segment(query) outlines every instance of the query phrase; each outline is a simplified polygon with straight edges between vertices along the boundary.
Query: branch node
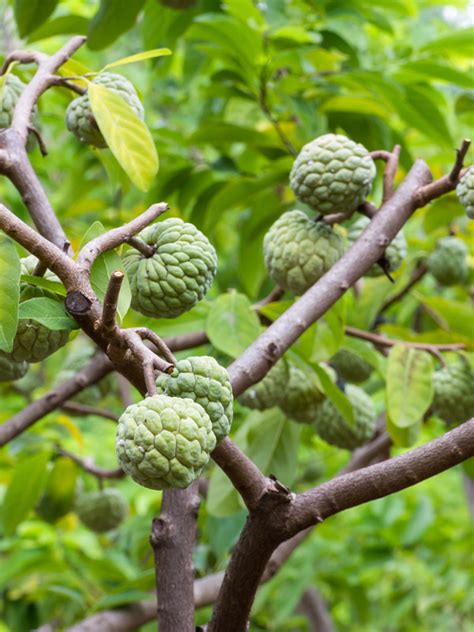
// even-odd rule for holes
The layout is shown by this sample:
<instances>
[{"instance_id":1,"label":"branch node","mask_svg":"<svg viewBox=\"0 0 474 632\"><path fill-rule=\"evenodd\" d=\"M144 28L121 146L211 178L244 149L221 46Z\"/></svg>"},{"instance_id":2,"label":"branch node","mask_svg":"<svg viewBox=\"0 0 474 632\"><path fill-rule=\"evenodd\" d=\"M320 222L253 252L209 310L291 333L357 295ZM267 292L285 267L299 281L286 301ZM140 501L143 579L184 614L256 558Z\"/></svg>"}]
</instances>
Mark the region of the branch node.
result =
<instances>
[{"instance_id":1,"label":"branch node","mask_svg":"<svg viewBox=\"0 0 474 632\"><path fill-rule=\"evenodd\" d=\"M85 295L78 291L72 291L67 294L65 301L65 305L66 309L71 316L76 317L80 317L85 315L91 310L92 303Z\"/></svg>"}]
</instances>

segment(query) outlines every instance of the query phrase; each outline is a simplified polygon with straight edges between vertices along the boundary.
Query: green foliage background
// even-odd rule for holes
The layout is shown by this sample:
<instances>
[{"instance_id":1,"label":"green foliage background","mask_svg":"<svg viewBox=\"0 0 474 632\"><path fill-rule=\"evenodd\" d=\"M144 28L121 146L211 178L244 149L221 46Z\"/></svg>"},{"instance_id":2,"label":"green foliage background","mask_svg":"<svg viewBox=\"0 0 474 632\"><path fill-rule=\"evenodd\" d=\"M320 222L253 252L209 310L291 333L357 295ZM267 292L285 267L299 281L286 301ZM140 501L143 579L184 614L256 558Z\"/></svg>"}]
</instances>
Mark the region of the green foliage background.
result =
<instances>
[{"instance_id":1,"label":"green foliage background","mask_svg":"<svg viewBox=\"0 0 474 632\"><path fill-rule=\"evenodd\" d=\"M296 205L288 184L291 150L328 131L344 133L372 150L402 145L400 179L417 156L426 160L437 178L452 166L454 149L473 126L473 28L467 24L467 3L406 0L272 0L257 4L249 0L199 0L188 10L166 8L156 0L100 1L63 0L40 3L0 1L4 43L19 47L10 10L12 4L25 45L53 54L70 33L88 33L90 43L74 57L94 71L115 60L145 50L169 46L173 55L115 69L131 79L143 97L147 122L160 156L160 171L146 195L134 188L109 151L94 151L82 146L65 130L64 113L71 96L65 89L51 90L39 101L39 124L50 154L45 160L36 149L30 156L75 249L94 221L110 228L131 219L153 202L167 200L173 214L196 224L216 246L219 257L219 274L205 301L183 317L170 321L149 321L129 311L125 325L149 324L162 336L207 329L213 346L195 352L211 352L224 363L239 354L259 333L260 326L249 305L272 289L262 261L262 237L281 212ZM473 617L471 524L462 486L460 467L407 491L339 515L317 528L272 581L260 590L252 615L251 630L304 631L308 624L294 610L306 586L314 583L326 598L338 631L468 630ZM155 584L148 538L150 518L159 511L160 495L124 480L117 485L131 502L131 515L118 531L98 537L79 524L73 511L51 524L33 510L46 490L67 507L70 486L78 479L83 489L96 488L96 482L72 465L61 479L65 487L48 482L56 444L93 459L103 467L115 468L114 425L96 417L78 418L57 410L0 452L0 495L3 499L0 574L2 631L21 632L55 619L63 627L95 611L148 598ZM317 326L313 326L293 349L294 358L309 365L329 359L342 344L357 351L377 368L367 386L380 412L384 406L388 363L370 348L344 337L344 324L369 328L384 300L404 286L418 260L432 250L437 239L453 231L473 249L474 222L469 223L453 194L417 212L406 228L410 252L392 287L385 279L367 279L356 304L352 294L339 302ZM302 429L275 411L252 413L237 405L234 438L264 470L300 490L333 475L349 457L323 443L307 428ZM472 315L467 287L439 288L428 275L404 301L389 310L378 330L396 339L467 343L472 348ZM221 473L213 469L208 501L201 506L195 565L199 576L223 569L245 516L237 496ZM13 386L0 385L0 421L4 421L51 388L72 349L64 348ZM17 194L4 178L0 181L0 198L22 218L28 218ZM422 443L444 431L440 421L432 418L415 440ZM111 388L100 406L121 412L115 388ZM425 305L415 333L413 323L419 304ZM32 70L22 67L14 70L27 81ZM381 201L380 176L371 198ZM268 306L266 316L276 318L279 306ZM202 611L198 622L206 622L209 612ZM399 431L399 443L411 442Z\"/></svg>"}]
</instances>

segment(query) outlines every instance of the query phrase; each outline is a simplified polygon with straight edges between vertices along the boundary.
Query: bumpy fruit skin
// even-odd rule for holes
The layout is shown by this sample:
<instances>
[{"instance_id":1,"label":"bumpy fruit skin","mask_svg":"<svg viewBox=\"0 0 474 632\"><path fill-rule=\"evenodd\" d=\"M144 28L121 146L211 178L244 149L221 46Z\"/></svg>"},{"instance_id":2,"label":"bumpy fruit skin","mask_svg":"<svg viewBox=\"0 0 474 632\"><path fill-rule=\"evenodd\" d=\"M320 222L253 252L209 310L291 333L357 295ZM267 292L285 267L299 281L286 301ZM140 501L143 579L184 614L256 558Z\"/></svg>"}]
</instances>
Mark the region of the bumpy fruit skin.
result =
<instances>
[{"instance_id":1,"label":"bumpy fruit skin","mask_svg":"<svg viewBox=\"0 0 474 632\"><path fill-rule=\"evenodd\" d=\"M467 248L462 241L454 237L445 237L437 242L435 249L428 258L428 270L442 286L447 286L462 283L466 280L468 274L467 255Z\"/></svg>"},{"instance_id":2,"label":"bumpy fruit skin","mask_svg":"<svg viewBox=\"0 0 474 632\"><path fill-rule=\"evenodd\" d=\"M432 405L432 413L450 424L461 424L474 416L474 370L465 362L461 361L436 371L434 375L434 397Z\"/></svg>"},{"instance_id":3,"label":"bumpy fruit skin","mask_svg":"<svg viewBox=\"0 0 474 632\"><path fill-rule=\"evenodd\" d=\"M271 226L264 239L264 260L269 275L279 286L296 294L301 295L329 270L344 253L344 239L329 226L321 222L316 223L312 221L300 210L294 210L285 213Z\"/></svg>"},{"instance_id":4,"label":"bumpy fruit skin","mask_svg":"<svg viewBox=\"0 0 474 632\"><path fill-rule=\"evenodd\" d=\"M101 491L85 493L80 496L76 502L76 511L79 518L83 524L93 531L100 533L106 532L119 526L126 516L128 512L128 504L125 499L119 491L115 489L109 488Z\"/></svg>"},{"instance_id":5,"label":"bumpy fruit skin","mask_svg":"<svg viewBox=\"0 0 474 632\"><path fill-rule=\"evenodd\" d=\"M313 421L317 434L326 442L342 449L353 450L367 442L374 434L376 422L376 412L372 400L363 390L356 386L348 384L344 390L353 407L354 423L353 427L348 423L331 401L327 399L322 402L314 412Z\"/></svg>"},{"instance_id":6,"label":"bumpy fruit skin","mask_svg":"<svg viewBox=\"0 0 474 632\"><path fill-rule=\"evenodd\" d=\"M263 410L271 408L278 405L281 401L288 386L289 374L288 364L283 359L278 362L274 366L261 381L247 389L239 398L239 402L245 406L252 409Z\"/></svg>"},{"instance_id":7,"label":"bumpy fruit skin","mask_svg":"<svg viewBox=\"0 0 474 632\"><path fill-rule=\"evenodd\" d=\"M402 231L400 231L385 250L385 256L389 264L388 271L393 272L399 268L407 254L407 245L405 237ZM351 245L355 242L370 223L370 219L366 217L360 217L350 228L348 234L348 239ZM374 264L365 275L372 277L382 276L384 272L381 266Z\"/></svg>"},{"instance_id":8,"label":"bumpy fruit skin","mask_svg":"<svg viewBox=\"0 0 474 632\"><path fill-rule=\"evenodd\" d=\"M9 358L7 354L0 352L0 382L6 382L18 380L24 376L28 370L29 366L27 362L17 362L13 361Z\"/></svg>"},{"instance_id":9,"label":"bumpy fruit skin","mask_svg":"<svg viewBox=\"0 0 474 632\"><path fill-rule=\"evenodd\" d=\"M25 84L16 76L11 73L7 75L1 94L0 103L0 128L7 128L10 126L14 110L16 103L24 88Z\"/></svg>"},{"instance_id":10,"label":"bumpy fruit skin","mask_svg":"<svg viewBox=\"0 0 474 632\"><path fill-rule=\"evenodd\" d=\"M82 143L92 145L98 148L104 148L108 146L98 127L93 115L88 94L85 94L73 100L69 105L66 112L66 123L67 127ZM120 75L109 73L103 73L93 78L92 83L99 84L123 98L126 102L140 119L144 120L144 110L134 86L124 77Z\"/></svg>"},{"instance_id":11,"label":"bumpy fruit skin","mask_svg":"<svg viewBox=\"0 0 474 632\"><path fill-rule=\"evenodd\" d=\"M358 355L347 349L341 349L331 358L331 364L341 378L346 381L357 384L366 381L370 376L372 372L372 368L371 365Z\"/></svg>"},{"instance_id":12,"label":"bumpy fruit skin","mask_svg":"<svg viewBox=\"0 0 474 632\"><path fill-rule=\"evenodd\" d=\"M325 396L321 391L313 375L304 371L296 366L289 364L289 377L286 388L279 406L286 415L295 421L303 423L311 423L314 415L314 409L324 400Z\"/></svg>"},{"instance_id":13,"label":"bumpy fruit skin","mask_svg":"<svg viewBox=\"0 0 474 632\"><path fill-rule=\"evenodd\" d=\"M198 477L209 460L210 455L216 444L216 439L209 416L199 404L190 399L185 399L159 394L146 398L137 404L129 406L120 417L118 424L116 443L117 456L122 469L132 477L138 484L151 489L186 488Z\"/></svg>"},{"instance_id":14,"label":"bumpy fruit skin","mask_svg":"<svg viewBox=\"0 0 474 632\"><path fill-rule=\"evenodd\" d=\"M205 235L192 224L183 222L180 218L171 218L146 228L140 235L141 240L155 248L155 254L148 258L133 248L125 254L123 260L131 286L133 309L147 316L158 318L173 318L191 309L203 298L212 283L217 270L217 256L215 250Z\"/></svg>"},{"instance_id":15,"label":"bumpy fruit skin","mask_svg":"<svg viewBox=\"0 0 474 632\"><path fill-rule=\"evenodd\" d=\"M211 420L212 428L218 442L228 434L231 427L233 415L233 393L227 370L219 364L212 356L194 356L178 361L172 374L161 373L156 381L158 391L166 395L173 397L189 398L201 405Z\"/></svg>"},{"instance_id":16,"label":"bumpy fruit skin","mask_svg":"<svg viewBox=\"0 0 474 632\"><path fill-rule=\"evenodd\" d=\"M464 207L467 215L469 218L474 219L474 169L470 168L461 179L456 188L456 192L459 200Z\"/></svg>"},{"instance_id":17,"label":"bumpy fruit skin","mask_svg":"<svg viewBox=\"0 0 474 632\"><path fill-rule=\"evenodd\" d=\"M342 135L327 134L317 138L304 146L294 162L290 175L290 186L297 197L303 202L322 214L328 214L340 212L348 213L354 210L363 202L370 191L376 174L376 169L373 161L365 147Z\"/></svg>"}]
</instances>

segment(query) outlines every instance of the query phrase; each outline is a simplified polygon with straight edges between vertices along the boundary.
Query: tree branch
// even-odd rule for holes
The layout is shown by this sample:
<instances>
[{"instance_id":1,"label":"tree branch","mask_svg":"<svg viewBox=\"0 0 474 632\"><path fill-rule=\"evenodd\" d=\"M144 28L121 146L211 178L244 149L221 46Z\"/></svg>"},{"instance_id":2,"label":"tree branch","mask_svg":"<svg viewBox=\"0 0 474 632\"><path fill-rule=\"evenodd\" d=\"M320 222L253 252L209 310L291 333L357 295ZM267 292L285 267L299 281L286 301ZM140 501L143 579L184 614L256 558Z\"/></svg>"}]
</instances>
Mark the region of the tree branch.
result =
<instances>
[{"instance_id":1,"label":"tree branch","mask_svg":"<svg viewBox=\"0 0 474 632\"><path fill-rule=\"evenodd\" d=\"M115 270L110 277L104 300L101 319L96 326L102 328L106 337L110 337L112 333L117 327L116 319L117 311L117 307L120 291L125 274L119 270Z\"/></svg>"},{"instance_id":2,"label":"tree branch","mask_svg":"<svg viewBox=\"0 0 474 632\"><path fill-rule=\"evenodd\" d=\"M409 281L402 289L387 300L383 304L379 311L379 315L385 311L395 304L407 295L414 286L424 277L428 270L427 266L423 263L420 263L415 269L412 274Z\"/></svg>"},{"instance_id":3,"label":"tree branch","mask_svg":"<svg viewBox=\"0 0 474 632\"><path fill-rule=\"evenodd\" d=\"M83 470L99 479L119 479L125 477L125 472L120 468L112 470L106 470L95 465L92 459L88 458L83 458L59 447L57 449L58 454L69 458L82 468Z\"/></svg>"},{"instance_id":4,"label":"tree branch","mask_svg":"<svg viewBox=\"0 0 474 632\"><path fill-rule=\"evenodd\" d=\"M361 330L350 326L346 326L345 333L350 336L368 341L377 346L390 347L401 344L407 347L423 350L433 353L440 352L456 351L465 349L466 345L463 343L459 343L437 344L417 342L409 342L401 340L394 340L378 334Z\"/></svg>"},{"instance_id":5,"label":"tree branch","mask_svg":"<svg viewBox=\"0 0 474 632\"><path fill-rule=\"evenodd\" d=\"M99 416L112 421L117 422L118 420L118 415L117 415L111 411L97 408L95 407L82 404L72 401L66 401L59 407L63 410L73 415L86 416L88 415Z\"/></svg>"},{"instance_id":6,"label":"tree branch","mask_svg":"<svg viewBox=\"0 0 474 632\"><path fill-rule=\"evenodd\" d=\"M394 181L398 167L399 158L401 149L400 145L395 145L392 151L389 155L384 172L383 179L383 195L382 204L389 200L393 194L394 186Z\"/></svg>"},{"instance_id":7,"label":"tree branch","mask_svg":"<svg viewBox=\"0 0 474 632\"><path fill-rule=\"evenodd\" d=\"M305 590L299 603L296 610L301 613L307 618L309 626L308 632L336 632L327 606L320 592L313 586L308 586Z\"/></svg>"}]
</instances>

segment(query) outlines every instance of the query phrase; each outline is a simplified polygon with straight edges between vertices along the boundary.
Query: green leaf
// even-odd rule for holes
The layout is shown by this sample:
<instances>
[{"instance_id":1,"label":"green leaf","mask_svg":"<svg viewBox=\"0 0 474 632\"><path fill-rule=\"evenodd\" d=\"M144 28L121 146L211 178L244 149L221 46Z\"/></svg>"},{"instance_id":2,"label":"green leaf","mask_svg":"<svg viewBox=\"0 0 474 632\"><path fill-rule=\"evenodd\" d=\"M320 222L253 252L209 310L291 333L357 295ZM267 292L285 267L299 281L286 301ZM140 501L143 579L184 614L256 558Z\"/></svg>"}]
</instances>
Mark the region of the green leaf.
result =
<instances>
[{"instance_id":1,"label":"green leaf","mask_svg":"<svg viewBox=\"0 0 474 632\"><path fill-rule=\"evenodd\" d=\"M400 427L395 425L387 415L386 424L387 431L394 444L398 447L410 447L416 443L422 428L422 422L420 421L409 427Z\"/></svg>"},{"instance_id":2,"label":"green leaf","mask_svg":"<svg viewBox=\"0 0 474 632\"><path fill-rule=\"evenodd\" d=\"M33 42L45 39L53 36L71 34L81 35L86 33L88 28L89 20L83 16L77 15L67 15L65 16L61 16L47 22L38 28L35 28L28 36L28 42Z\"/></svg>"},{"instance_id":3,"label":"green leaf","mask_svg":"<svg viewBox=\"0 0 474 632\"><path fill-rule=\"evenodd\" d=\"M401 344L393 347L389 353L387 370L386 399L387 414L393 424L400 428L408 428L418 423L430 405L433 397L433 362L430 354Z\"/></svg>"},{"instance_id":4,"label":"green leaf","mask_svg":"<svg viewBox=\"0 0 474 632\"><path fill-rule=\"evenodd\" d=\"M351 426L355 423L353 409L351 402L332 380L325 369L321 366L315 364L313 367L321 383L322 388L325 394L332 403Z\"/></svg>"},{"instance_id":5,"label":"green leaf","mask_svg":"<svg viewBox=\"0 0 474 632\"><path fill-rule=\"evenodd\" d=\"M121 35L133 27L137 18L145 3L145 0L101 0L99 8L97 12L90 23L88 34L88 47L93 50L100 50L107 47Z\"/></svg>"},{"instance_id":6,"label":"green leaf","mask_svg":"<svg viewBox=\"0 0 474 632\"><path fill-rule=\"evenodd\" d=\"M112 62L103 67L100 72L113 68L120 66L145 60L158 57L171 55L172 51L168 48L158 48L122 58L114 62Z\"/></svg>"},{"instance_id":7,"label":"green leaf","mask_svg":"<svg viewBox=\"0 0 474 632\"><path fill-rule=\"evenodd\" d=\"M232 357L237 357L257 338L260 332L260 324L257 316L246 296L231 290L229 293L222 295L214 302L207 318L206 331L213 346Z\"/></svg>"},{"instance_id":8,"label":"green leaf","mask_svg":"<svg viewBox=\"0 0 474 632\"><path fill-rule=\"evenodd\" d=\"M472 341L474 337L474 330L472 324L473 313L471 305L467 302L454 300L442 297L422 297L418 296L419 300L439 317L440 325L443 329L455 332L467 339Z\"/></svg>"},{"instance_id":9,"label":"green leaf","mask_svg":"<svg viewBox=\"0 0 474 632\"><path fill-rule=\"evenodd\" d=\"M66 296L67 292L65 288L62 283L49 280L45 279L44 277L40 277L32 275L25 275L21 274L21 282L29 284L49 291L64 297Z\"/></svg>"},{"instance_id":10,"label":"green leaf","mask_svg":"<svg viewBox=\"0 0 474 632\"><path fill-rule=\"evenodd\" d=\"M17 527L28 515L38 501L43 491L47 478L47 466L50 456L48 452L41 452L32 456L26 458L19 462L14 469L12 478L6 492L2 508L2 520L4 532L7 537L14 534Z\"/></svg>"},{"instance_id":11,"label":"green leaf","mask_svg":"<svg viewBox=\"0 0 474 632\"><path fill-rule=\"evenodd\" d=\"M29 318L38 322L51 330L73 330L78 328L77 322L65 312L64 304L50 298L44 297L30 299L21 303L19 309L19 317L25 319Z\"/></svg>"},{"instance_id":12,"label":"green leaf","mask_svg":"<svg viewBox=\"0 0 474 632\"><path fill-rule=\"evenodd\" d=\"M224 473L219 467L215 467L210 477L208 494L206 502L206 509L209 514L216 517L226 517L240 512L242 508L240 497L237 491Z\"/></svg>"},{"instance_id":13,"label":"green leaf","mask_svg":"<svg viewBox=\"0 0 474 632\"><path fill-rule=\"evenodd\" d=\"M423 494L420 499L418 504L407 525L401 537L401 542L403 546L413 546L421 540L427 530L432 524L435 518L435 514L432 503L429 497Z\"/></svg>"},{"instance_id":14,"label":"green leaf","mask_svg":"<svg viewBox=\"0 0 474 632\"><path fill-rule=\"evenodd\" d=\"M76 486L78 475L78 467L72 460L66 457L61 457L56 459L47 479L44 492L36 509L36 513L48 522L54 522L65 515L71 510L74 503L76 491Z\"/></svg>"},{"instance_id":15,"label":"green leaf","mask_svg":"<svg viewBox=\"0 0 474 632\"><path fill-rule=\"evenodd\" d=\"M311 362L319 362L327 360L334 355L341 345L344 339L345 321L346 312L345 305L345 300L342 296L334 306L330 308L318 322L314 342L313 350L310 358Z\"/></svg>"},{"instance_id":16,"label":"green leaf","mask_svg":"<svg viewBox=\"0 0 474 632\"><path fill-rule=\"evenodd\" d=\"M446 64L436 62L429 60L417 60L408 62L400 66L396 74L401 81L407 80L416 81L426 81L428 77L470 89L472 89L474 84L472 76L467 72L462 72Z\"/></svg>"},{"instance_id":17,"label":"green leaf","mask_svg":"<svg viewBox=\"0 0 474 632\"><path fill-rule=\"evenodd\" d=\"M433 40L425 44L421 47L421 51L426 52L443 54L441 53L450 54L451 53L456 56L464 56L470 58L474 57L474 48L472 44L474 40L474 27L469 27L471 28L462 29L455 31L450 34Z\"/></svg>"},{"instance_id":18,"label":"green leaf","mask_svg":"<svg viewBox=\"0 0 474 632\"><path fill-rule=\"evenodd\" d=\"M19 34L22 38L45 22L55 9L59 0L15 0L14 5L14 14L18 29Z\"/></svg>"},{"instance_id":19,"label":"green leaf","mask_svg":"<svg viewBox=\"0 0 474 632\"><path fill-rule=\"evenodd\" d=\"M389 117L387 110L383 105L373 100L373 98L367 97L336 96L330 98L324 102L320 109L323 112L355 112L357 113L364 112L364 114L372 114L384 119Z\"/></svg>"},{"instance_id":20,"label":"green leaf","mask_svg":"<svg viewBox=\"0 0 474 632\"><path fill-rule=\"evenodd\" d=\"M0 351L10 352L12 350L13 340L17 331L20 289L20 281L21 269L20 260L13 242L2 233L0 233Z\"/></svg>"},{"instance_id":21,"label":"green leaf","mask_svg":"<svg viewBox=\"0 0 474 632\"><path fill-rule=\"evenodd\" d=\"M98 126L112 152L122 167L128 174L132 182L142 191L148 191L159 169L158 157L152 136L147 126L133 111L123 98L99 84L89 83L88 92L92 110Z\"/></svg>"}]
</instances>

